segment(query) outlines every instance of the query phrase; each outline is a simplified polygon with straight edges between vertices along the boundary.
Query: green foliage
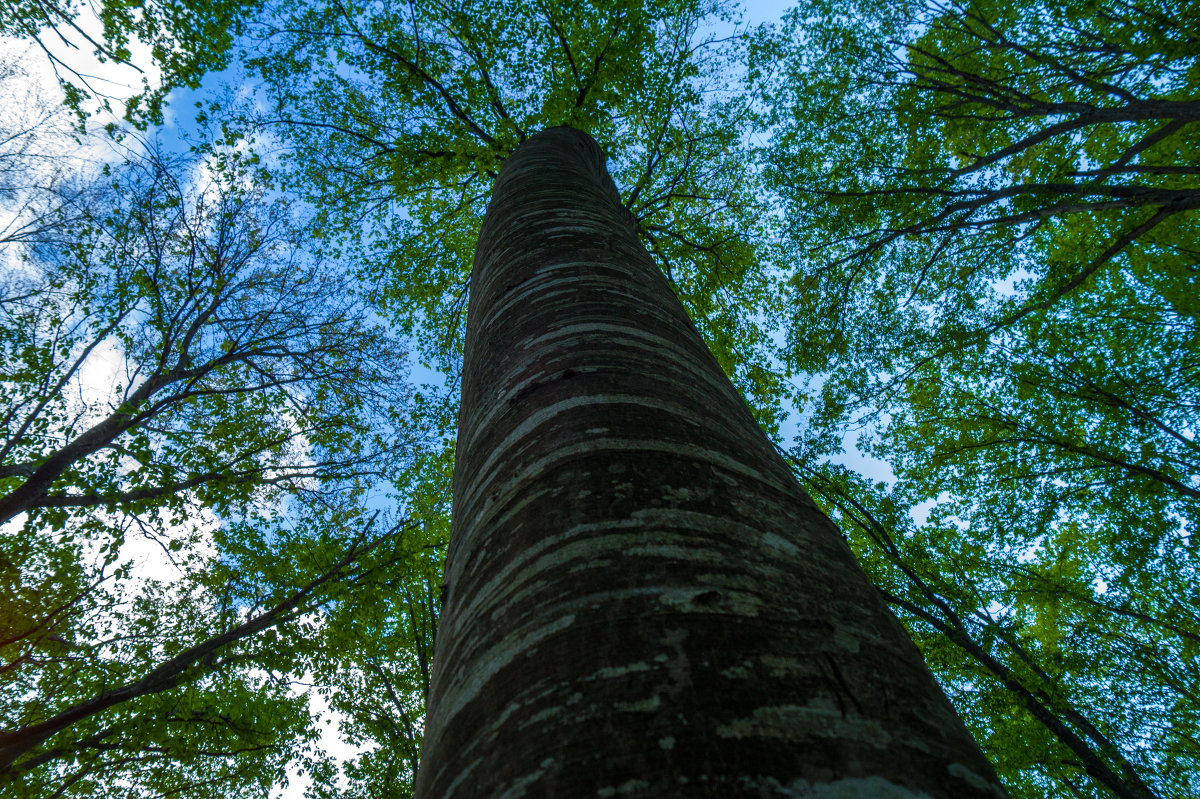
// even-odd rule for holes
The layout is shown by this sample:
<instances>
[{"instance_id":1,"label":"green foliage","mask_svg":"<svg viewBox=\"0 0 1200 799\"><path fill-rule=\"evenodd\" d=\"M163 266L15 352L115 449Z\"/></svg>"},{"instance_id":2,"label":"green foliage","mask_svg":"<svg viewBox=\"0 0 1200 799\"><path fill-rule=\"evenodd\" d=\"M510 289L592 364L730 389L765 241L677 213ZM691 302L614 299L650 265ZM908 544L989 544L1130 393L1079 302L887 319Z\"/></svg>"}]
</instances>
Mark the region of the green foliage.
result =
<instances>
[{"instance_id":1,"label":"green foliage","mask_svg":"<svg viewBox=\"0 0 1200 799\"><path fill-rule=\"evenodd\" d=\"M103 81L90 73L60 49L90 49L99 62L126 65L142 74L142 91L124 102L124 118L140 129L163 123L162 107L170 90L180 87L197 88L204 73L223 69L229 62L231 49L248 15L260 5L258 0L178 0L170 3L157 0L104 0L86 3L81 0L15 0L0 7L0 35L34 41L48 59L64 91L65 103L77 113L81 125L88 115L87 105L96 100L104 110L111 110L111 100ZM148 49L151 63L134 64L135 52L139 45ZM154 86L146 75L151 71L158 73ZM92 35L93 22L99 23L99 31Z\"/></svg>"},{"instance_id":2,"label":"green foliage","mask_svg":"<svg viewBox=\"0 0 1200 799\"><path fill-rule=\"evenodd\" d=\"M0 295L0 505L7 528L0 540L0 687L0 784L19 795L211 795L266 790L285 781L288 765L307 758L316 738L307 700L293 684L324 656L329 619L345 602L385 591L392 573L425 551L411 524L369 510L392 480L402 480L425 441L414 430L403 347L375 322L344 271L311 253L305 227L244 159L191 160L132 154L87 188L64 196L34 239L10 242ZM339 641L361 628L338 629Z\"/></svg>"},{"instance_id":3,"label":"green foliage","mask_svg":"<svg viewBox=\"0 0 1200 799\"><path fill-rule=\"evenodd\" d=\"M780 28L757 39L757 68L771 105L770 177L784 204L796 260L787 361L796 372L820 376L820 390L796 453L806 461L836 452L846 429L865 430L864 449L889 463L899 479L887 494L843 474L810 484L858 535L858 551L901 614L1015 795L1189 796L1195 793L1200 760L1194 729L1197 556L1200 394L1196 148L1197 48L1191 5L1006 2L903 4L805 2Z\"/></svg>"},{"instance_id":4,"label":"green foliage","mask_svg":"<svg viewBox=\"0 0 1200 799\"><path fill-rule=\"evenodd\" d=\"M851 7L812 3L793 11L786 28L760 38L758 61L783 64L760 67L776 131L770 171L793 217L795 246L821 253L795 275L797 334L811 328L815 342L803 356L818 370L829 357L855 357L848 348L872 346L857 329L878 325L912 344L955 348L1052 305L1121 269L1158 272L1168 296L1196 297L1194 262L1197 215L1195 106L1196 51L1186 45L1191 16L1186 2L1170 9L1122 4L1001 2L983 4L885 5L866 2Z\"/></svg>"},{"instance_id":5,"label":"green foliage","mask_svg":"<svg viewBox=\"0 0 1200 799\"><path fill-rule=\"evenodd\" d=\"M766 425L775 427L781 415L780 401L768 377L773 349L766 333L781 311L771 227L745 141L753 123L745 96L736 83L741 37L719 38L705 28L733 13L719 0L643 3L624 0L583 4L492 2L404 7L319 2L297 5L291 16L263 23L259 37L268 44L252 62L265 79L274 109L245 123L280 134L289 146L290 188L320 208L325 241L351 256L363 278L375 283L377 299L405 333L416 338L423 359L452 374L461 356L468 279L475 240L497 168L508 153L529 135L548 126L568 124L592 133L609 156L609 167L648 247L675 286L719 360L747 394Z\"/></svg>"},{"instance_id":6,"label":"green foliage","mask_svg":"<svg viewBox=\"0 0 1200 799\"><path fill-rule=\"evenodd\" d=\"M404 510L414 526L404 541L404 555L380 561L377 581L370 592L354 591L329 610L323 649L308 662L318 691L335 715L338 739L359 749L359 754L341 763L330 758L318 759L308 770L312 782L307 796L323 799L362 797L408 797L411 793L419 762L434 643L442 598L442 570L449 529L450 484L454 452L454 439L443 438L441 449L431 445L395 481L406 488Z\"/></svg>"},{"instance_id":7,"label":"green foliage","mask_svg":"<svg viewBox=\"0 0 1200 799\"><path fill-rule=\"evenodd\" d=\"M61 528L72 509L103 508L131 514L168 511L181 524L190 501L223 514L245 506L256 491L271 487L305 491L305 481L379 472L382 452L362 436L370 431L368 412L385 424L405 403L395 378L404 373L403 354L381 329L364 322L365 311L349 283L333 266L308 256L285 204L266 202L262 189L234 189L242 174L219 175L211 186L194 192L176 181L186 164L150 159L113 170L93 206L43 244L6 287L0 348L4 355L4 470L0 474L5 518L27 511L29 525ZM95 374L101 390L87 386L91 370L104 370L106 360L110 374Z\"/></svg>"},{"instance_id":8,"label":"green foliage","mask_svg":"<svg viewBox=\"0 0 1200 799\"><path fill-rule=\"evenodd\" d=\"M567 123L596 136L643 241L768 432L803 398L785 377L809 376L816 397L794 454L803 480L837 520L1016 796L1190 796L1197 792L1197 652L1198 362L1197 11L1189 2L802 3L778 28L720 38L736 14L723 0L388 4L315 0L264 10L255 3L102 3L101 59L130 61L133 38L150 45L164 80L126 108L138 125L159 121L165 92L224 66L238 35L250 33L245 62L264 83L247 101L209 100L201 117L226 139L205 147L208 186L181 177L197 164L134 156L98 183L57 181L0 240L21 255L0 282L0 502L10 520L0 545L0 753L37 724L135 683L146 689L45 736L8 766L26 795L262 793L300 769L313 797L409 795L417 766L446 539L458 378L473 248L497 168L517 144L544 127ZM833 467L812 468L853 429L898 475L890 490ZM71 27L80 7L19 2L0 11L0 31L34 40ZM343 765L321 753L305 688L336 712L337 734L360 751ZM0 201L15 209L35 151L0 151ZM410 395L399 335L446 378ZM148 541L176 566L170 579L140 573L129 552ZM63 79L68 102L79 110L101 95L77 75ZM249 138L283 154L263 171ZM771 332L786 327L782 370ZM750 146L763 126L773 134L769 148Z\"/></svg>"},{"instance_id":9,"label":"green foliage","mask_svg":"<svg viewBox=\"0 0 1200 799\"><path fill-rule=\"evenodd\" d=\"M1015 797L1071 794L1089 785L1100 795L1145 795L1186 796L1194 792L1194 754L1187 749L1199 676L1190 662L1200 636L1195 615L1195 571L1175 571L1187 560L1179 541L1140 562L1135 585L1123 584L1107 552L1086 542L1094 531L1088 518L1044 520L1034 536L1016 535L1004 509L964 522L939 506L922 524L915 524L905 497L838 467L802 471L807 486L843 529L875 584L898 613Z\"/></svg>"}]
</instances>

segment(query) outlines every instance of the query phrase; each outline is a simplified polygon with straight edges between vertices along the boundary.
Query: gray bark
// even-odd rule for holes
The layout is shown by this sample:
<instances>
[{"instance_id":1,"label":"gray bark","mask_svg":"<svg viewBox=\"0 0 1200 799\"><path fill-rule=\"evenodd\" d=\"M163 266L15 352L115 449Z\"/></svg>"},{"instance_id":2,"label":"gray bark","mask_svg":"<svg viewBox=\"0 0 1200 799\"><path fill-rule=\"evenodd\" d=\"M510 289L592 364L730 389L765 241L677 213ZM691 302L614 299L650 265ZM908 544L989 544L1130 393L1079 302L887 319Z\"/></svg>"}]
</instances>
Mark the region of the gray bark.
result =
<instances>
[{"instance_id":1,"label":"gray bark","mask_svg":"<svg viewBox=\"0 0 1200 799\"><path fill-rule=\"evenodd\" d=\"M858 567L838 531L804 493L706 347L664 278L640 244L594 141L575 130L554 127L520 145L501 170L479 239L472 277L446 583L416 796L441 797L1003 797L993 772L928 671L917 650Z\"/></svg>"}]
</instances>

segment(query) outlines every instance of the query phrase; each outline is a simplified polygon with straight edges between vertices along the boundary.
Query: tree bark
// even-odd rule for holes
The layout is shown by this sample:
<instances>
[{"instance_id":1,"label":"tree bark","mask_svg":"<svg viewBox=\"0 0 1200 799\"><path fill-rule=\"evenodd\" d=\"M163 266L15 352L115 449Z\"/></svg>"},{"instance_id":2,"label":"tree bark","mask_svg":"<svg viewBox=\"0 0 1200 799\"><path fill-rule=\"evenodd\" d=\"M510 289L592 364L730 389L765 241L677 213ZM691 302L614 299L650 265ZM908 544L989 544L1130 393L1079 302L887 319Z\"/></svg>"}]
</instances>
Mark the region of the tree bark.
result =
<instances>
[{"instance_id":1,"label":"tree bark","mask_svg":"<svg viewBox=\"0 0 1200 799\"><path fill-rule=\"evenodd\" d=\"M854 561L839 532L802 490L704 344L666 281L640 244L595 142L576 130L554 127L521 144L501 169L481 231L472 276L454 485L453 525L416 797L486 797L996 797L1004 795L990 767L923 663L920 654Z\"/></svg>"}]
</instances>

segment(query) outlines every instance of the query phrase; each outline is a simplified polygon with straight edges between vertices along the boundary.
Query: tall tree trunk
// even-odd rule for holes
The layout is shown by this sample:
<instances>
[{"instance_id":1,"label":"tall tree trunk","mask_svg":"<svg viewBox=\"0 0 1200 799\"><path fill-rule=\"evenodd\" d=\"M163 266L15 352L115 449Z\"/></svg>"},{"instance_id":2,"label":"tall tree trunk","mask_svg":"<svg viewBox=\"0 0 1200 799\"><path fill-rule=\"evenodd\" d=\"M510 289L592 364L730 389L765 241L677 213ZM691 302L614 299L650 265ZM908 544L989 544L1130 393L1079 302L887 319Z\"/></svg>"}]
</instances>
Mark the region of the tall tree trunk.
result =
<instances>
[{"instance_id":1,"label":"tall tree trunk","mask_svg":"<svg viewBox=\"0 0 1200 799\"><path fill-rule=\"evenodd\" d=\"M929 673L917 650L859 569L838 531L803 492L707 349L665 280L640 244L594 141L576 130L554 127L522 144L502 167L480 235L472 277L446 586L416 795L420 797L850 797L1003 797L991 769Z\"/></svg>"}]
</instances>

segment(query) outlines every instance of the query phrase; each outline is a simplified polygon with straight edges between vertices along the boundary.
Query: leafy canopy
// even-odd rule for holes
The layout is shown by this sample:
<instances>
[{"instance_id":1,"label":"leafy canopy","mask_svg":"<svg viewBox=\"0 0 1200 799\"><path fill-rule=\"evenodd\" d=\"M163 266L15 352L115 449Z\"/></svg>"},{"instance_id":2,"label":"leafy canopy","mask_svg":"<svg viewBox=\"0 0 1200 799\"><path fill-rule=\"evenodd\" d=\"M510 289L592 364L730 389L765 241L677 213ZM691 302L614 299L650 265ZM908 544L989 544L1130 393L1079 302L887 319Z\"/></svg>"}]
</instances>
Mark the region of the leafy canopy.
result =
<instances>
[{"instance_id":1,"label":"leafy canopy","mask_svg":"<svg viewBox=\"0 0 1200 799\"><path fill-rule=\"evenodd\" d=\"M467 284L474 243L497 168L505 156L530 134L551 125L569 124L593 134L607 153L614 178L646 244L673 283L719 359L772 428L781 418L778 384L771 373L771 345L766 332L779 310L771 228L745 142L753 121L738 83L740 37L715 34L716 25L731 26L731 7L718 0L643 3L623 1L583 4L496 2L395 7L339 2L302 4L286 17L265 21L257 34L264 43L256 63L273 103L270 110L245 123L277 134L287 146L291 188L320 209L327 242L352 251L360 275L374 283L377 298L406 333L416 338L423 360L451 374L460 360Z\"/></svg>"},{"instance_id":2,"label":"leafy canopy","mask_svg":"<svg viewBox=\"0 0 1200 799\"><path fill-rule=\"evenodd\" d=\"M806 475L812 489L858 536L860 554L911 628L1015 794L1036 796L1107 792L1120 796L1185 796L1195 792L1199 751L1192 731L1198 674L1190 666L1197 639L1196 540L1200 493L1196 438L1200 395L1196 147L1198 42L1190 3L1077 3L1004 2L908 4L806 2L758 40L756 69L771 105L770 179L784 204L795 261L787 362L794 371L818 377L811 425L795 448L802 464L838 450L843 432L859 430L867 451L889 463L898 479L890 489L819 470Z\"/></svg>"}]
</instances>

